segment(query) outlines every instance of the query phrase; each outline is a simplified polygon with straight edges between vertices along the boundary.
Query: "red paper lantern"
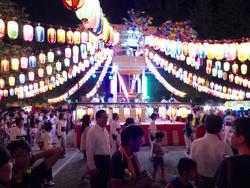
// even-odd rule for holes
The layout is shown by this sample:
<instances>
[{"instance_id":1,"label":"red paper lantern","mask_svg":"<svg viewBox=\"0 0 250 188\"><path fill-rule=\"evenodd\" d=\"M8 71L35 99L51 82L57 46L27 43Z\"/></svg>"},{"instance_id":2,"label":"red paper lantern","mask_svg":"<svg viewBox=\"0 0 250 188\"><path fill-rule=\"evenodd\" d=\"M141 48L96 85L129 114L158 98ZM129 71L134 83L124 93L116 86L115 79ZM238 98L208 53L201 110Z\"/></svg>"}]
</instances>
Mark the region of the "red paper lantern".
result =
<instances>
[{"instance_id":1,"label":"red paper lantern","mask_svg":"<svg viewBox=\"0 0 250 188\"><path fill-rule=\"evenodd\" d=\"M75 11L82 7L85 1L86 0L63 0L63 2L66 8L69 8L67 9Z\"/></svg>"},{"instance_id":2,"label":"red paper lantern","mask_svg":"<svg viewBox=\"0 0 250 188\"><path fill-rule=\"evenodd\" d=\"M56 42L56 30L53 28L49 28L47 31L47 38L48 42L52 44Z\"/></svg>"}]
</instances>

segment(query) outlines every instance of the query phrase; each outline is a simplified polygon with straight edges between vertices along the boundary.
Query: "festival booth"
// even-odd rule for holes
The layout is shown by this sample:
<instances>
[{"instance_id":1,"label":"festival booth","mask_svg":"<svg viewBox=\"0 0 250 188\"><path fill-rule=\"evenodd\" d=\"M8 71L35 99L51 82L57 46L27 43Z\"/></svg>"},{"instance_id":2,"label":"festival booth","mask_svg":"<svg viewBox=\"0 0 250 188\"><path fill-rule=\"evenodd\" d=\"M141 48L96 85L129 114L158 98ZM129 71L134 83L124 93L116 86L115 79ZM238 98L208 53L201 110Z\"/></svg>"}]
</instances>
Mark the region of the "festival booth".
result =
<instances>
[{"instance_id":1,"label":"festival booth","mask_svg":"<svg viewBox=\"0 0 250 188\"><path fill-rule=\"evenodd\" d=\"M166 109L166 104L160 103L147 103L140 107L135 103L126 103L126 107L121 107L122 104L117 103L111 107L111 105L102 103L102 105L98 105L98 107L106 110L109 116L109 120L111 120L111 115L115 112L119 114L121 125L124 125L125 119L129 117L133 117L135 121L135 124L142 127L145 134L143 138L143 145L149 145L149 130L150 120L149 116L154 112L158 113L160 115L156 121L156 123L158 130L164 132L165 136L163 140L163 145L184 145L184 141L183 130L185 125L184 121L187 116L187 114L191 113L191 109L190 105L184 104L168 104ZM78 105L76 109L73 113L74 120L77 122L75 128L75 146L79 147L80 141L80 129L81 125L80 121L83 115L88 114L93 118L94 110L97 106L96 104L94 108L92 103L92 107L88 102L88 105ZM109 130L109 125L107 125L107 129ZM158 104L158 106L151 106L154 105Z\"/></svg>"}]
</instances>

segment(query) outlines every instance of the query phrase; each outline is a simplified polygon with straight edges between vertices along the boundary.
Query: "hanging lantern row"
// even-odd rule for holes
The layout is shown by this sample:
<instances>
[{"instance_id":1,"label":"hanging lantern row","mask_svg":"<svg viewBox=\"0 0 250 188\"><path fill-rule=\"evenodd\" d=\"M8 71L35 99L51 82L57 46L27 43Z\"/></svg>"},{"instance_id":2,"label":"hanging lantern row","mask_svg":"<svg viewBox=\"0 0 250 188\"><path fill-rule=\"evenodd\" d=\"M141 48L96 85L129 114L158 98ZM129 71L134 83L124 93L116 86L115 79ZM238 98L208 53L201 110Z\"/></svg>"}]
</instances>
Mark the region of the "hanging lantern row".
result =
<instances>
[{"instance_id":1,"label":"hanging lantern row","mask_svg":"<svg viewBox=\"0 0 250 188\"><path fill-rule=\"evenodd\" d=\"M35 68L41 66L45 66L47 62L52 64L55 60L55 52L51 50L47 53L47 55L43 52L39 53L38 56L33 55L33 54L28 57L23 56L25 57L18 58L14 57L9 59L4 59L0 60L1 67L0 68L0 72L3 74L8 74L11 70L15 72L20 70L20 69L24 70L30 68ZM82 60L87 59L88 55L95 57L96 52L100 50L101 45L90 43L92 42L88 42L85 44L81 44L80 47L76 45L74 45L72 49L70 47L66 47L64 51L65 58L64 63L66 67L70 67L70 60L72 57L73 63L78 63L80 59L79 60L79 56L80 56ZM93 63L93 60L90 61Z\"/></svg>"},{"instance_id":2,"label":"hanging lantern row","mask_svg":"<svg viewBox=\"0 0 250 188\"><path fill-rule=\"evenodd\" d=\"M19 78L19 82L20 84L24 84L28 81L32 82L33 81L38 78L40 79L46 76L52 76L55 71L57 72L61 72L62 70L62 62L58 61L57 61L54 66L50 65L48 65L44 67L39 68L35 70L29 71L27 75L23 73L20 73L18 77ZM98 52L93 56L90 56L88 60L85 59L82 64L82 62L80 62L78 63L79 67L83 72L87 66L88 67L96 62L104 62L109 56L109 52L106 51L108 50L103 49L102 51ZM13 76L10 76L8 82L10 87L11 86L15 86L16 80L17 79ZM68 66L70 66L70 59L66 58L64 59L65 67L69 67L69 73L71 69L72 68ZM0 89L4 89L5 87L5 80L2 77L1 84L2 82ZM69 63L69 64L66 64L68 61ZM76 65L72 66L75 67Z\"/></svg>"},{"instance_id":3,"label":"hanging lantern row","mask_svg":"<svg viewBox=\"0 0 250 188\"><path fill-rule=\"evenodd\" d=\"M90 66L89 60L84 60L84 62L80 62L72 67L69 68L68 71L62 71L62 74L58 73L54 75L52 75L44 80L39 81L39 85L37 82L33 83L30 83L29 86L25 85L16 86L16 79L14 76L10 76L8 80L9 86L14 87L15 87L15 89L11 88L10 89L6 89L5 84L5 80L2 78L0 78L0 100L1 98L10 96L17 95L19 99L22 98L26 98L33 97L41 93L43 93L65 83L69 79L70 79L77 76L76 75L84 71L85 71L86 67ZM109 49L104 49L100 52L98 52L98 58L99 56L98 62L94 64L95 68L94 70L97 70L102 63L108 59L112 59L112 54ZM25 83L25 75L21 73L19 77L20 82ZM29 79L31 78L34 82L35 81L34 74L35 73L32 72L28 73ZM12 91L14 91L15 90L14 94ZM20 90L18 89L21 88ZM22 88L27 88L25 89Z\"/></svg>"},{"instance_id":4,"label":"hanging lantern row","mask_svg":"<svg viewBox=\"0 0 250 188\"><path fill-rule=\"evenodd\" d=\"M186 93L179 90L170 85L160 74L150 61L146 61L147 66L149 70L153 73L156 79L169 91L175 95L181 97L185 97L186 95Z\"/></svg>"},{"instance_id":5,"label":"hanging lantern row","mask_svg":"<svg viewBox=\"0 0 250 188\"><path fill-rule=\"evenodd\" d=\"M112 61L112 57L110 56L109 56L106 62L100 75L97 82L92 90L86 94L86 97L89 98L93 97L97 92L101 85L102 85L104 77L106 76L108 69Z\"/></svg>"},{"instance_id":6,"label":"hanging lantern row","mask_svg":"<svg viewBox=\"0 0 250 188\"><path fill-rule=\"evenodd\" d=\"M220 43L213 43L203 42L205 43L197 42L185 42L165 39L154 36L150 35L152 36L146 36L145 39L145 44L151 47L152 47L156 50L160 50L166 54L166 55L170 55L173 58L179 58L180 60L180 56L184 56L185 57L181 59L184 59L189 56L190 57L195 58L195 57L203 59L220 60L224 59L227 61L235 61L236 59L242 62L250 61L250 42L235 43L237 42L218 44Z\"/></svg>"},{"instance_id":7,"label":"hanging lantern row","mask_svg":"<svg viewBox=\"0 0 250 188\"><path fill-rule=\"evenodd\" d=\"M146 63L154 62L158 65L163 68L170 74L171 74L185 83L192 86L197 90L200 92L204 92L211 95L224 99L231 100L237 100L250 99L250 92L231 88L218 84L214 82L210 82L209 80L195 74L187 71L182 68L178 67L172 63L167 60L165 60L159 56L156 55L151 52L147 49L145 55L146 59ZM250 88L250 82L249 80L245 80L244 85L248 87L249 90Z\"/></svg>"},{"instance_id":8,"label":"hanging lantern row","mask_svg":"<svg viewBox=\"0 0 250 188\"><path fill-rule=\"evenodd\" d=\"M31 42L33 41L41 43L46 41L44 40L47 39L47 42L51 44L58 43L65 44L63 43L72 44L77 44L86 43L88 40L88 32L82 31L83 32L78 31L74 31L70 30L66 31L62 28L56 29L53 27L49 27L46 31L45 27L44 27L39 24L37 26L33 27L33 26L29 24L24 24L26 25L23 25L22 33L22 37L24 41ZM8 38L9 38L14 40L20 38L19 35L20 31L20 27L16 21L12 20L5 23L3 19L0 19L0 39L5 37L7 34Z\"/></svg>"},{"instance_id":9,"label":"hanging lantern row","mask_svg":"<svg viewBox=\"0 0 250 188\"><path fill-rule=\"evenodd\" d=\"M48 99L48 103L53 104L58 103L65 100L70 96L73 94L83 86L94 73L95 75L96 70L98 70L98 69L103 62L99 61L98 62L94 64L84 76L67 92L60 96L55 98ZM105 53L107 56L107 58L105 58L106 62L105 65L108 64L110 64L112 59L113 54L113 50L111 49L105 49Z\"/></svg>"}]
</instances>

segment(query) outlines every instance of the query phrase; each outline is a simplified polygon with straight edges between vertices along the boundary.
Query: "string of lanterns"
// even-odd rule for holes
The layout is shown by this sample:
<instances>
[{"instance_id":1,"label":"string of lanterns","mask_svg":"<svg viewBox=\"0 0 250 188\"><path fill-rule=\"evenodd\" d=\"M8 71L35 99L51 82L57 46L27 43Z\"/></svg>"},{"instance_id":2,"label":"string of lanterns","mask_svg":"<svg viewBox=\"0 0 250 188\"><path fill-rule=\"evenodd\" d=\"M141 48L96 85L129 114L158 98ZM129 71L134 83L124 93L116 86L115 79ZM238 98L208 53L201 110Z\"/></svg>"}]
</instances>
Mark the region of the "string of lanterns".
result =
<instances>
[{"instance_id":1,"label":"string of lanterns","mask_svg":"<svg viewBox=\"0 0 250 188\"><path fill-rule=\"evenodd\" d=\"M89 98L93 97L97 92L99 88L102 84L103 80L105 76L112 61L112 57L110 56L109 56L106 62L100 75L97 82L96 83L94 87L91 91L86 94L86 97Z\"/></svg>"},{"instance_id":2,"label":"string of lanterns","mask_svg":"<svg viewBox=\"0 0 250 188\"><path fill-rule=\"evenodd\" d=\"M179 90L170 85L160 74L154 66L150 61L146 59L146 61L145 61L148 68L154 75L157 80L169 91L175 95L181 97L185 97L186 95L186 93Z\"/></svg>"},{"instance_id":3,"label":"string of lanterns","mask_svg":"<svg viewBox=\"0 0 250 188\"><path fill-rule=\"evenodd\" d=\"M250 61L250 39L246 39L245 38L246 42L232 42L216 43L216 41L212 42L203 41L195 42L184 42L176 40L170 40L157 37L152 35L145 37L145 44L155 49L159 49L169 55L174 58L184 58L188 57L204 59L206 58L212 60L217 60L219 61L223 59L227 61L234 61L237 59L242 63Z\"/></svg>"},{"instance_id":4,"label":"string of lanterns","mask_svg":"<svg viewBox=\"0 0 250 188\"><path fill-rule=\"evenodd\" d=\"M239 90L222 85L209 80L203 77L193 73L189 72L186 70L177 65L174 65L173 63L158 56L149 51L147 48L145 54L146 62L154 62L158 65L163 68L170 74L171 74L182 81L186 84L190 85L200 92L203 92L223 99L232 100L237 100L250 99L250 93L249 91ZM250 87L250 83L248 87L249 89Z\"/></svg>"},{"instance_id":5,"label":"string of lanterns","mask_svg":"<svg viewBox=\"0 0 250 188\"><path fill-rule=\"evenodd\" d=\"M88 81L88 80L95 72L103 62L106 61L105 66L104 67L108 66L106 64L110 64L112 59L113 51L112 49L105 49L107 53L105 54L107 55L104 61L97 61L91 68L76 84L67 92L59 96L60 97L52 98L48 99L48 103L52 104L61 102L65 100L72 95L78 90L82 87L82 85ZM103 67L103 71L106 71L105 67L104 69ZM91 92L95 92L95 89L91 91ZM100 88L100 84L99 82L99 86ZM101 78L101 75L100 76Z\"/></svg>"}]
</instances>

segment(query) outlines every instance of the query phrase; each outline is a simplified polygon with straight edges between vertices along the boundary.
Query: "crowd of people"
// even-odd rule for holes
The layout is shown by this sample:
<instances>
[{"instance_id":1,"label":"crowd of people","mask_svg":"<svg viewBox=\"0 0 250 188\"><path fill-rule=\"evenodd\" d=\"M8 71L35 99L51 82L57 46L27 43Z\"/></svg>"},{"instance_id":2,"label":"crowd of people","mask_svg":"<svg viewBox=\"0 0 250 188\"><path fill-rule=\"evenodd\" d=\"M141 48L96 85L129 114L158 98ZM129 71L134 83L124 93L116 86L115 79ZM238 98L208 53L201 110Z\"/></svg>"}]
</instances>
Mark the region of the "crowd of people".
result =
<instances>
[{"instance_id":1,"label":"crowd of people","mask_svg":"<svg viewBox=\"0 0 250 188\"><path fill-rule=\"evenodd\" d=\"M95 112L94 123L92 126L93 118L87 114L82 117L81 136L80 149L86 162L87 166L81 174L83 183L90 183L91 188L118 188L122 187L145 188L156 188L160 187L171 188L190 188L194 187L201 188L241 188L250 187L250 118L247 113L238 118L233 114L229 112L225 114L218 114L213 112L205 113L198 119L191 114L188 115L183 133L185 138L186 148L186 152L177 164L178 175L169 181L165 179L164 155L167 151L163 149L162 142L165 135L156 126L157 113L152 113L150 117L151 121L148 132L150 142L149 163L152 163L153 169L151 176L146 169L143 169L140 160L136 155L142 145L145 134L144 130L140 126L135 125L134 118L127 118L123 126L119 120L119 114L115 113L112 114L112 119L108 120L108 115L106 111L102 109ZM5 113L1 115L0 132L0 187L8 187L12 188L27 187L41 187L45 185L53 186L52 168L56 161L65 157L66 139L66 135L71 119L69 113L43 112L32 112L28 113L22 110L15 113ZM109 121L110 128L108 132L106 127ZM161 177L157 178L158 169ZM39 151L33 150L37 146ZM198 123L193 123L194 118Z\"/></svg>"}]
</instances>

